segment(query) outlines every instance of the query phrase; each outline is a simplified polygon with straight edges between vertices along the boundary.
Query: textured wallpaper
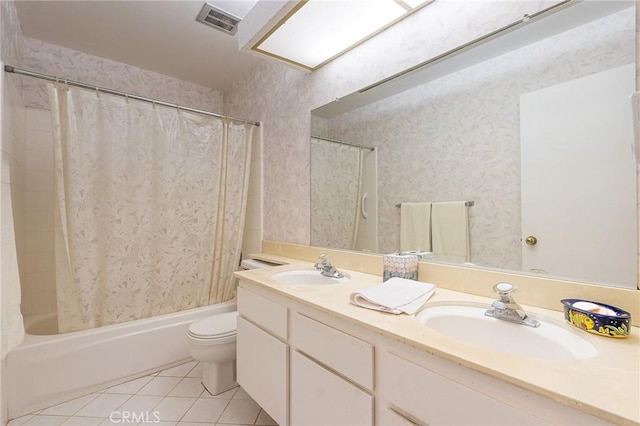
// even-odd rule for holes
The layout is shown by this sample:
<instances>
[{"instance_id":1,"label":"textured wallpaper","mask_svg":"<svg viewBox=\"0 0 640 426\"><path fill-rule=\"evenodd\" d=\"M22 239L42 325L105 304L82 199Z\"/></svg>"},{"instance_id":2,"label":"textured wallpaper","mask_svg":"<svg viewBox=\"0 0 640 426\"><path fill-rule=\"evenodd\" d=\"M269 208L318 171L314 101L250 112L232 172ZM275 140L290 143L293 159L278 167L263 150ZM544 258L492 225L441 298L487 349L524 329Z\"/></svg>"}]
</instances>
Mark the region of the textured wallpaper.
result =
<instances>
[{"instance_id":1,"label":"textured wallpaper","mask_svg":"<svg viewBox=\"0 0 640 426\"><path fill-rule=\"evenodd\" d=\"M16 9L13 2L3 1L0 4L0 15L2 18L2 24L0 29L1 33L1 45L2 59L3 63L16 66L22 64L23 48L24 42Z\"/></svg>"},{"instance_id":2,"label":"textured wallpaper","mask_svg":"<svg viewBox=\"0 0 640 426\"><path fill-rule=\"evenodd\" d=\"M7 352L22 341L24 334L24 328L20 310L21 298L20 275L18 256L24 252L25 241L24 236L25 224L23 218L25 199L24 195L25 179L25 109L23 105L20 81L19 76L1 75L0 80L1 113L0 118L0 143L2 162L1 169L2 181L0 185L0 214L2 231L0 238L2 253L0 264L2 271L2 279L0 283L0 310L1 314L0 325L0 359L2 363L1 371L5 365ZM0 56L3 63L11 62L20 63L23 40L17 15L14 4L3 1L0 5ZM5 424L7 418L6 407L7 389L0 389L0 423Z\"/></svg>"},{"instance_id":3,"label":"textured wallpaper","mask_svg":"<svg viewBox=\"0 0 640 426\"><path fill-rule=\"evenodd\" d=\"M635 57L635 10L629 9L593 23L525 47L344 115L328 122L330 137L379 147L379 234L380 252L391 252L399 249L399 212L394 204L405 202L473 200L476 205L470 209L471 261L482 266L520 269L521 252L520 199L519 103L521 94L633 62Z\"/></svg>"},{"instance_id":4,"label":"textured wallpaper","mask_svg":"<svg viewBox=\"0 0 640 426\"><path fill-rule=\"evenodd\" d=\"M533 13L559 1L486 1L474 2L453 0L435 2L311 74L274 62L262 62L225 92L225 108L227 114L263 121L265 180L265 239L307 244L310 240L310 111L313 109L428 59L521 18L526 13Z\"/></svg>"},{"instance_id":5,"label":"textured wallpaper","mask_svg":"<svg viewBox=\"0 0 640 426\"><path fill-rule=\"evenodd\" d=\"M223 92L118 62L25 37L24 68L36 72L62 77L81 82L191 107L221 113L223 109ZM47 81L24 77L24 98L27 107L48 109Z\"/></svg>"}]
</instances>

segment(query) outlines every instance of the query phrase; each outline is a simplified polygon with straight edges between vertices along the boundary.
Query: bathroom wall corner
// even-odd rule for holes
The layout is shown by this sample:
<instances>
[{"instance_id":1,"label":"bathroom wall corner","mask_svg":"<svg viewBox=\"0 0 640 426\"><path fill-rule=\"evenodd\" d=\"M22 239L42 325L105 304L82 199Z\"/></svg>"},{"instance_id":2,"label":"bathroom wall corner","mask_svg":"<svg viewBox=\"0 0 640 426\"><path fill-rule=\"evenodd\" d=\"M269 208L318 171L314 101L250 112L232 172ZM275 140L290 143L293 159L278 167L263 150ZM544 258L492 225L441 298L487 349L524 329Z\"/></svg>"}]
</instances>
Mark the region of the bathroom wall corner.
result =
<instances>
[{"instance_id":1,"label":"bathroom wall corner","mask_svg":"<svg viewBox=\"0 0 640 426\"><path fill-rule=\"evenodd\" d=\"M242 252L243 256L253 253L257 253L261 252L261 243L263 236L263 185L264 179L263 172L264 168L263 159L262 131L263 127L261 126L254 129L250 170L250 177L244 229L243 230Z\"/></svg>"},{"instance_id":2,"label":"bathroom wall corner","mask_svg":"<svg viewBox=\"0 0 640 426\"><path fill-rule=\"evenodd\" d=\"M24 336L24 330L20 307L21 298L20 289L20 276L18 264L18 251L24 247L21 230L22 223L21 218L14 221L14 214L19 214L24 205L25 113L22 97L22 82L19 76L9 76L3 72L0 78L0 153L2 157L0 193L0 265L0 424L4 425L8 421L7 414L6 355L10 349L20 343ZM0 2L0 65L8 64L21 67L23 45L24 41L14 1L10 0Z\"/></svg>"}]
</instances>

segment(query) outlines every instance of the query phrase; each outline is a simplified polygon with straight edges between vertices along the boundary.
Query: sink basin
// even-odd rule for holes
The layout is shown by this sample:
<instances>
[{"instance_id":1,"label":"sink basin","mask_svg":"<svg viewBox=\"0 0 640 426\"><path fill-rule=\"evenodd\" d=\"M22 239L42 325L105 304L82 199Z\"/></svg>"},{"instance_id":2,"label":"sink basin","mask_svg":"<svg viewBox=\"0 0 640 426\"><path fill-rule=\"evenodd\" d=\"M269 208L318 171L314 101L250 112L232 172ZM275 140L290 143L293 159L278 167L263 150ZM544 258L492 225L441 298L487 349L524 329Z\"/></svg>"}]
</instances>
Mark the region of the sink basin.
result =
<instances>
[{"instance_id":1,"label":"sink basin","mask_svg":"<svg viewBox=\"0 0 640 426\"><path fill-rule=\"evenodd\" d=\"M512 323L483 315L489 306L479 305L437 305L426 308L417 314L417 318L421 323L437 332L464 343L510 354L553 360L577 360L595 357L598 353L597 349L587 338L580 336L579 331L572 330L563 323L548 319L536 317L542 324L537 328Z\"/></svg>"},{"instance_id":2,"label":"sink basin","mask_svg":"<svg viewBox=\"0 0 640 426\"><path fill-rule=\"evenodd\" d=\"M323 276L318 270L290 270L273 274L271 278L282 283L286 284L309 285L327 285L344 283L350 280L346 274L344 278L335 278Z\"/></svg>"}]
</instances>

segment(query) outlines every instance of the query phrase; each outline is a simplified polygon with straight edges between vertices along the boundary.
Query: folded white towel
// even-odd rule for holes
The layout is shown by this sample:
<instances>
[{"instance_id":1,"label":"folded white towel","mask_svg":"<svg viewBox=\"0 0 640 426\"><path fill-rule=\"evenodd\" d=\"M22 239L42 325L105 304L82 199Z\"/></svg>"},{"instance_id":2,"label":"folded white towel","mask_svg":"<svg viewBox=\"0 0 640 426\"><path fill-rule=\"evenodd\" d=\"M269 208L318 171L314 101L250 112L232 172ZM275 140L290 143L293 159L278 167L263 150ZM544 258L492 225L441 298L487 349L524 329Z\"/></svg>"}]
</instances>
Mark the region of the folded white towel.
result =
<instances>
[{"instance_id":1,"label":"folded white towel","mask_svg":"<svg viewBox=\"0 0 640 426\"><path fill-rule=\"evenodd\" d=\"M393 277L379 285L371 288L355 292L350 295L350 300L352 304L366 308L396 314L406 313L412 315L434 294L436 286L435 285L397 277Z\"/></svg>"}]
</instances>

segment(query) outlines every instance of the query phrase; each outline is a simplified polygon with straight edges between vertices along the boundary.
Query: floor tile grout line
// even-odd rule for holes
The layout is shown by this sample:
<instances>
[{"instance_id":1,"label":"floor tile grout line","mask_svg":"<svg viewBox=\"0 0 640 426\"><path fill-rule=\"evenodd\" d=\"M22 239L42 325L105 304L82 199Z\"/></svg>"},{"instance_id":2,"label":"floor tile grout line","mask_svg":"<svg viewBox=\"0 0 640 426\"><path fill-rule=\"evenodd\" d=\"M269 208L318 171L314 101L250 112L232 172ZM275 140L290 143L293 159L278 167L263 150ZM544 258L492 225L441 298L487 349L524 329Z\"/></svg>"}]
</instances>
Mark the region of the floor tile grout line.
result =
<instances>
[{"instance_id":1,"label":"floor tile grout line","mask_svg":"<svg viewBox=\"0 0 640 426\"><path fill-rule=\"evenodd\" d=\"M116 385L105 388L101 389L79 397L53 405L44 409L30 414L34 416L41 415L53 415L57 416L78 417L93 417L91 416L78 416L77 414L88 405L96 399L101 395L109 394L110 395L129 395L129 398L117 407L115 411L120 408L134 396L138 393L107 393L106 391L112 387L119 386ZM76 410L70 415L48 414L42 414L42 412L48 409L91 395L92 394L96 394L96 396L80 407ZM133 379L123 383L122 384L137 380L143 377L151 377L150 381L154 379L161 370L157 372L148 375ZM170 392L176 387L174 386ZM141 390L144 385L139 389ZM101 418L100 416L95 418ZM175 385L177 386L180 382Z\"/></svg>"},{"instance_id":2,"label":"floor tile grout line","mask_svg":"<svg viewBox=\"0 0 640 426\"><path fill-rule=\"evenodd\" d=\"M164 370L160 370L153 375L151 380L150 380L137 391L132 394L128 394L129 398L120 405L113 411L117 411L120 407L121 408L130 400L135 396L158 396L162 397L159 402L150 409L153 410L168 397L171 392L175 389L184 378L183 376L180 380L170 389L166 395L147 395L139 394L140 391L155 378L160 376L157 375ZM174 377L179 378L179 376L165 376L168 377ZM190 368L189 372L192 370Z\"/></svg>"},{"instance_id":3,"label":"floor tile grout line","mask_svg":"<svg viewBox=\"0 0 640 426\"><path fill-rule=\"evenodd\" d=\"M235 391L230 398L215 398L215 395L209 394L203 385L202 390L198 396L171 396L170 394L187 378L193 378L197 379L199 377L189 377L189 375L200 363L196 362L194 366L181 376L158 376L163 370L147 375L151 379L137 391L133 393L113 393L108 395L116 395L129 396L113 411L116 411L121 408L135 396L156 396L162 398L150 409L152 410L156 408L169 397L174 398L184 398L193 399L193 401L184 413L176 423L180 423L198 400L203 399L221 399L226 402L222 410L213 423L216 424L221 420L225 412L229 407L232 400L236 399L240 400L245 398L236 398L241 386L234 387ZM144 387L156 377L171 377L181 379L164 395L147 395L139 393ZM96 396L80 407L71 415L47 414L51 416L65 417L61 424L73 418L79 418L86 417L96 419L101 419L103 423L111 417L89 416L82 416L78 415L79 412L96 399L103 395L107 394L108 387L76 398L77 399L93 394ZM27 421L31 421L34 417L41 416L43 409L38 412L27 414L31 416ZM251 425L255 425L260 415L262 409L261 407ZM138 380L139 378L138 378L129 381ZM59 405L70 401L65 401Z\"/></svg>"},{"instance_id":4,"label":"floor tile grout line","mask_svg":"<svg viewBox=\"0 0 640 426\"><path fill-rule=\"evenodd\" d=\"M197 401L202 398L203 399L212 399L214 398L198 397L185 412L178 421L179 424L182 420ZM229 399L225 405L224 409L222 410L220 414L213 423L216 424L220 417L221 417L228 406L231 399ZM202 424L206 424L208 423L204 423Z\"/></svg>"},{"instance_id":5,"label":"floor tile grout line","mask_svg":"<svg viewBox=\"0 0 640 426\"><path fill-rule=\"evenodd\" d=\"M36 413L32 413L30 414L36 415L40 415L45 411L51 408L59 406L70 402L93 394L98 392L93 392L88 394L80 396L76 398L71 399L51 406L39 411ZM95 397L79 408L72 414L72 416L74 415L81 410L99 396L97 395ZM53 414L42 414L45 415L55 415ZM65 415L68 416L70 415Z\"/></svg>"},{"instance_id":6,"label":"floor tile grout line","mask_svg":"<svg viewBox=\"0 0 640 426\"><path fill-rule=\"evenodd\" d=\"M191 372L201 363L197 362L196 362L193 367L189 370L183 378L184 378L188 377Z\"/></svg>"},{"instance_id":7,"label":"floor tile grout line","mask_svg":"<svg viewBox=\"0 0 640 426\"><path fill-rule=\"evenodd\" d=\"M234 395L235 397L235 392L231 399L227 400L227 403L226 403L224 408L214 422L214 424L217 424L224 414L224 413L228 408L233 398ZM237 394L237 389L236 392Z\"/></svg>"},{"instance_id":8,"label":"floor tile grout line","mask_svg":"<svg viewBox=\"0 0 640 426\"><path fill-rule=\"evenodd\" d=\"M256 416L251 424L251 425L255 425L259 417L260 413L263 410L260 408L257 413Z\"/></svg>"},{"instance_id":9,"label":"floor tile grout line","mask_svg":"<svg viewBox=\"0 0 640 426\"><path fill-rule=\"evenodd\" d=\"M121 407L129 401L133 396L132 394L112 394L115 395L128 395L128 398L119 405L113 410L112 409L111 413L105 418L110 419L113 414L113 412L117 412L119 409ZM76 416L79 417L83 417L81 416Z\"/></svg>"}]
</instances>

